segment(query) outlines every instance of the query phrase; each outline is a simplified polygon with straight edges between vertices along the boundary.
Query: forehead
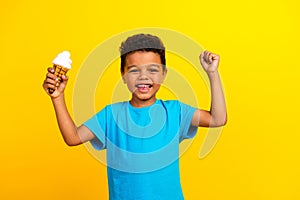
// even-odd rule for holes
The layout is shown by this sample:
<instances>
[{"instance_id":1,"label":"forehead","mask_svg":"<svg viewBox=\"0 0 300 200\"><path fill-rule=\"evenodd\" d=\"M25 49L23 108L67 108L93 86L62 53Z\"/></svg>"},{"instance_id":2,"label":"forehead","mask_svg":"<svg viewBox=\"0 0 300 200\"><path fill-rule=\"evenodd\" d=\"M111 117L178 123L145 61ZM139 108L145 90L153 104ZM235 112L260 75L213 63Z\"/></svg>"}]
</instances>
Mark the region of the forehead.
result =
<instances>
[{"instance_id":1,"label":"forehead","mask_svg":"<svg viewBox=\"0 0 300 200\"><path fill-rule=\"evenodd\" d=\"M126 62L125 66L133 66L131 65L140 66L150 64L161 64L161 60L159 54L153 52L137 51L132 53L131 53L126 56Z\"/></svg>"}]
</instances>

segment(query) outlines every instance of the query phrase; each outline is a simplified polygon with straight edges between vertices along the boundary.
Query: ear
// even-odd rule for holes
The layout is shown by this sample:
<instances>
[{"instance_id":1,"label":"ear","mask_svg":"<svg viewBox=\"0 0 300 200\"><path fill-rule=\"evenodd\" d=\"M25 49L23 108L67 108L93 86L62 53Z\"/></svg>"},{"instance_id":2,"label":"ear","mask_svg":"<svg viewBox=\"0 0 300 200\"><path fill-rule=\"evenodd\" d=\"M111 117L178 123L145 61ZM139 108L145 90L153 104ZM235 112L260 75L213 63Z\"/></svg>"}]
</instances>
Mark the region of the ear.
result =
<instances>
[{"instance_id":1,"label":"ear","mask_svg":"<svg viewBox=\"0 0 300 200\"><path fill-rule=\"evenodd\" d=\"M125 85L126 83L126 78L124 73L121 74L123 82Z\"/></svg>"},{"instance_id":2,"label":"ear","mask_svg":"<svg viewBox=\"0 0 300 200\"><path fill-rule=\"evenodd\" d=\"M166 77L167 73L167 69L166 68L163 72L162 82L160 83L163 83Z\"/></svg>"}]
</instances>

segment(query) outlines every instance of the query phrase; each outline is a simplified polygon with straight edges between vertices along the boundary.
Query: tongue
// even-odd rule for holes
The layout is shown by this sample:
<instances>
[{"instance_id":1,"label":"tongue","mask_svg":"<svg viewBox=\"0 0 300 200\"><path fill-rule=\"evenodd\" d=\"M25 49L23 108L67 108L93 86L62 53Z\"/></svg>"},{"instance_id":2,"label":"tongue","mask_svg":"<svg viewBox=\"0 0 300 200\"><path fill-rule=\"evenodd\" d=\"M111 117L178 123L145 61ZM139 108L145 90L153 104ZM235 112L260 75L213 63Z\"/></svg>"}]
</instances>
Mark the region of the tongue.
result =
<instances>
[{"instance_id":1,"label":"tongue","mask_svg":"<svg viewBox=\"0 0 300 200\"><path fill-rule=\"evenodd\" d=\"M139 91L142 92L148 92L150 87L148 86L150 85L139 85L138 88Z\"/></svg>"}]
</instances>

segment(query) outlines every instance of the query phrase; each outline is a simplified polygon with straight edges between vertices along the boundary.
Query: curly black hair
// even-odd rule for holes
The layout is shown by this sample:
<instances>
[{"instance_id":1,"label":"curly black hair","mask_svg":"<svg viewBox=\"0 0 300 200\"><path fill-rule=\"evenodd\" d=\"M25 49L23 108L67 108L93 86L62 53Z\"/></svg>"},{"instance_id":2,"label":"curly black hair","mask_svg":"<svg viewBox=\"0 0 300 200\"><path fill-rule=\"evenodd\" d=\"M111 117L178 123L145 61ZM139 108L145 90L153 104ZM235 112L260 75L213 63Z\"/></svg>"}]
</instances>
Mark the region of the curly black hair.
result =
<instances>
[{"instance_id":1,"label":"curly black hair","mask_svg":"<svg viewBox=\"0 0 300 200\"><path fill-rule=\"evenodd\" d=\"M153 52L159 54L163 68L164 71L165 69L166 62L165 53L165 49L164 45L161 40L161 39L156 36L149 34L137 34L127 38L121 45L120 47L121 67L121 73L125 72L124 71L125 64L126 60L126 56L131 53L138 51L147 52Z\"/></svg>"}]
</instances>

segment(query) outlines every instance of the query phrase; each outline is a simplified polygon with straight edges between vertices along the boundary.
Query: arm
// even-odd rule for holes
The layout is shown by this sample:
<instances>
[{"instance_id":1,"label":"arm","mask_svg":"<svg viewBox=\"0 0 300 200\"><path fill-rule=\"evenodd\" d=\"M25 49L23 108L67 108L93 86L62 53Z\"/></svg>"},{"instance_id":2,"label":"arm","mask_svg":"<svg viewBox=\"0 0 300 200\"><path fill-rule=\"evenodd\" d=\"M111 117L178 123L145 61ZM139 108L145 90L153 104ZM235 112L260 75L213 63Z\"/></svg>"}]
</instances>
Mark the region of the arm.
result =
<instances>
[{"instance_id":1,"label":"arm","mask_svg":"<svg viewBox=\"0 0 300 200\"><path fill-rule=\"evenodd\" d=\"M218 71L219 60L220 60L219 56L207 51L203 51L200 56L200 62L207 74L210 82L211 94L211 106L210 111L199 109L195 112L192 121L192 126L211 127L217 127L225 125L227 121L226 105L221 82L220 77Z\"/></svg>"},{"instance_id":2,"label":"arm","mask_svg":"<svg viewBox=\"0 0 300 200\"><path fill-rule=\"evenodd\" d=\"M46 92L51 98L54 108L59 128L64 140L67 145L72 146L78 145L90 140L95 137L93 133L85 126L81 126L77 128L68 111L65 101L64 94L64 90L68 81L68 77L64 75L62 77L62 82L58 85L57 78L54 74L53 68L49 68L46 78L43 84L43 87ZM54 93L50 94L48 90L50 88L55 89Z\"/></svg>"}]
</instances>

